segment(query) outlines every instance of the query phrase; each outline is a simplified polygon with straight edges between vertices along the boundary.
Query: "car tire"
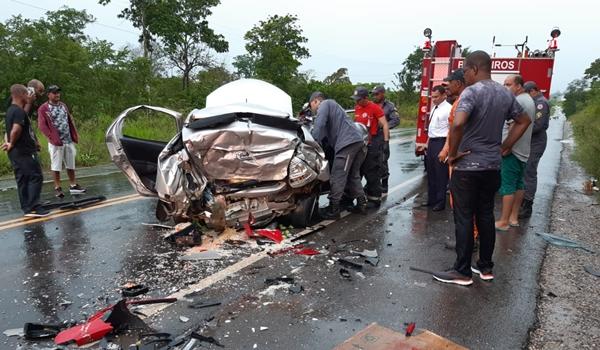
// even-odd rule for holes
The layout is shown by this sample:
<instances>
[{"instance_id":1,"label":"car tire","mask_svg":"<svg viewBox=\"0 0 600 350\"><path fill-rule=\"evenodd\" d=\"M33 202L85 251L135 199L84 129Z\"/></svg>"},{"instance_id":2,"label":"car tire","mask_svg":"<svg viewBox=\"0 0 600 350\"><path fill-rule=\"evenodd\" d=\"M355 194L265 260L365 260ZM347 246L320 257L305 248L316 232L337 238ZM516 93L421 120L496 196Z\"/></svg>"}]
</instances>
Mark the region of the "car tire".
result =
<instances>
[{"instance_id":1,"label":"car tire","mask_svg":"<svg viewBox=\"0 0 600 350\"><path fill-rule=\"evenodd\" d=\"M316 217L318 212L318 196L316 193L312 193L312 194L304 196L298 197L296 204L296 208L291 213L287 215L287 220L292 226L297 227L306 227L312 225L313 221Z\"/></svg>"}]
</instances>

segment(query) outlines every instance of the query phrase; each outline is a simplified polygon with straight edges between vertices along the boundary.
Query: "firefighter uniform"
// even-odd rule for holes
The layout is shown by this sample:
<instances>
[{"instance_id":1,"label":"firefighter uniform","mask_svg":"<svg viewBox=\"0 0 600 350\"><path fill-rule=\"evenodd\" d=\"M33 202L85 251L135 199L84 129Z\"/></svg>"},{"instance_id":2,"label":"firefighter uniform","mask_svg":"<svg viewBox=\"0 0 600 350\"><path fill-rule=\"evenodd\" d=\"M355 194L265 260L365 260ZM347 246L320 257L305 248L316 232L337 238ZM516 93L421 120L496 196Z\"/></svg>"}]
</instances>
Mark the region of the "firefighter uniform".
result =
<instances>
[{"instance_id":1,"label":"firefighter uniform","mask_svg":"<svg viewBox=\"0 0 600 350\"><path fill-rule=\"evenodd\" d=\"M381 183L383 157L384 137L378 138L377 135L379 128L378 119L384 116L384 111L375 103L368 101L367 106L355 105L355 121L366 126L369 132L370 140L368 145L366 157L361 168L361 175L365 177L366 181L365 193L369 201L377 203L381 201L382 192Z\"/></svg>"},{"instance_id":2,"label":"firefighter uniform","mask_svg":"<svg viewBox=\"0 0 600 350\"><path fill-rule=\"evenodd\" d=\"M550 108L547 99L540 93L534 97L534 102L536 107L535 116L532 133L530 155L526 167L524 180L525 186L525 195L520 217L529 217L531 214L531 210L537 187L537 168L540 160L545 150L547 142L547 136L546 131L549 126L550 112ZM527 87L527 82L524 86Z\"/></svg>"}]
</instances>

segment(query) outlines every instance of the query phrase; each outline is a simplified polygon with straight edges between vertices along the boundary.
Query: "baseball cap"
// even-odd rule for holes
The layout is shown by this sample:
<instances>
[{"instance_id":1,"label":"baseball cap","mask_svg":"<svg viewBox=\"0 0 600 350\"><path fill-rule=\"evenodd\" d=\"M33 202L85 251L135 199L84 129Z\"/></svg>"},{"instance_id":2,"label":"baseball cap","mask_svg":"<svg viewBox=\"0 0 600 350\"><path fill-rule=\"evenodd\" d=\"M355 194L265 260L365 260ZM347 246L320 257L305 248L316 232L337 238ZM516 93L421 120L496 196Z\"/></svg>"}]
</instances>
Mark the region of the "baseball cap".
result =
<instances>
[{"instance_id":1,"label":"baseball cap","mask_svg":"<svg viewBox=\"0 0 600 350\"><path fill-rule=\"evenodd\" d=\"M56 85L51 85L47 88L47 92L52 93L60 92L61 90L62 89L58 86Z\"/></svg>"},{"instance_id":2,"label":"baseball cap","mask_svg":"<svg viewBox=\"0 0 600 350\"><path fill-rule=\"evenodd\" d=\"M322 98L324 99L325 97L323 93L319 91L316 91L312 93L309 99L309 103L318 98Z\"/></svg>"},{"instance_id":3,"label":"baseball cap","mask_svg":"<svg viewBox=\"0 0 600 350\"><path fill-rule=\"evenodd\" d=\"M356 88L353 95L350 97L356 101L360 100L369 96L369 94L368 90L364 87L361 86Z\"/></svg>"},{"instance_id":4,"label":"baseball cap","mask_svg":"<svg viewBox=\"0 0 600 350\"><path fill-rule=\"evenodd\" d=\"M528 81L523 84L523 89L524 87L525 92L529 92L533 90L535 90L539 91L539 89L537 85L534 81Z\"/></svg>"},{"instance_id":5,"label":"baseball cap","mask_svg":"<svg viewBox=\"0 0 600 350\"><path fill-rule=\"evenodd\" d=\"M371 90L371 94L385 93L385 89L382 85L374 87L372 91Z\"/></svg>"},{"instance_id":6,"label":"baseball cap","mask_svg":"<svg viewBox=\"0 0 600 350\"><path fill-rule=\"evenodd\" d=\"M452 72L445 78L444 77L444 81L448 82L453 80L457 80L462 82L464 83L465 82L464 75L464 70L461 68L458 69Z\"/></svg>"}]
</instances>

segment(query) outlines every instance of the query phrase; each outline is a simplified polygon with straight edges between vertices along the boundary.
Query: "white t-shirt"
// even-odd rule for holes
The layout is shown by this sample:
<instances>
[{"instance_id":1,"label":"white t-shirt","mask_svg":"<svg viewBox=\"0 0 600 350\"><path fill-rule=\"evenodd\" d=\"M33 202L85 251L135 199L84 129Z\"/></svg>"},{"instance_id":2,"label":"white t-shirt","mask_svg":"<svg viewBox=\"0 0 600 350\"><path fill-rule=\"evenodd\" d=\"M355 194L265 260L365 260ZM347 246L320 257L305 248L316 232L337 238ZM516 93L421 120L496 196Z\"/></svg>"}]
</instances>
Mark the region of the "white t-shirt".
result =
<instances>
[{"instance_id":1,"label":"white t-shirt","mask_svg":"<svg viewBox=\"0 0 600 350\"><path fill-rule=\"evenodd\" d=\"M432 109L430 121L428 129L428 137L431 138L447 137L449 129L448 119L452 106L452 105L445 100L437 106L433 105Z\"/></svg>"}]
</instances>

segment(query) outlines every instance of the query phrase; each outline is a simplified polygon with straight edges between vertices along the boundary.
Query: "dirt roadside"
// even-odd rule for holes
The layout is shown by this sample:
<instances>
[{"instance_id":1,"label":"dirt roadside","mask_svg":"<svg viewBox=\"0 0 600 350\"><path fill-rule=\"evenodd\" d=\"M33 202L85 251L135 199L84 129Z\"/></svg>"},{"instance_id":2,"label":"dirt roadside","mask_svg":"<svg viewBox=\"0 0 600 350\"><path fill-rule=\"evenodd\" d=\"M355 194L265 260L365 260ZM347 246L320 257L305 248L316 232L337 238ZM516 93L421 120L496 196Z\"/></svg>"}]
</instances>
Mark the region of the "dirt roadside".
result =
<instances>
[{"instance_id":1,"label":"dirt roadside","mask_svg":"<svg viewBox=\"0 0 600 350\"><path fill-rule=\"evenodd\" d=\"M537 323L530 333L529 349L596 349L600 347L600 277L596 277L584 270L585 265L600 272L600 208L597 191L594 195L583 194L583 182L589 178L578 164L572 160L574 144L567 140L564 145L559 176L559 182L555 190L550 223L550 232L579 242L597 253L593 254L583 250L548 245L539 278L540 290L537 307ZM572 139L571 125L565 122L565 140Z\"/></svg>"}]
</instances>

